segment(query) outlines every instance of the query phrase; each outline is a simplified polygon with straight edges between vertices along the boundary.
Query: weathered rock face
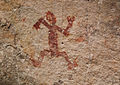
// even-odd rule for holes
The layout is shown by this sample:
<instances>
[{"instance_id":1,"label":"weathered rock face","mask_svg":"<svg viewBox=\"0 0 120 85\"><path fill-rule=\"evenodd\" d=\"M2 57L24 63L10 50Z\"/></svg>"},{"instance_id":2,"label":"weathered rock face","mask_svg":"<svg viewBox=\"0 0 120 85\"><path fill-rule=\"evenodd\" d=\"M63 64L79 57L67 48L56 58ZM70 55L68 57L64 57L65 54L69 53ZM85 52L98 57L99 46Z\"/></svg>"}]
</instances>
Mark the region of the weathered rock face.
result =
<instances>
[{"instance_id":1,"label":"weathered rock face","mask_svg":"<svg viewBox=\"0 0 120 85\"><path fill-rule=\"evenodd\" d=\"M0 85L119 85L120 81L120 0L1 0L0 3Z\"/></svg>"}]
</instances>

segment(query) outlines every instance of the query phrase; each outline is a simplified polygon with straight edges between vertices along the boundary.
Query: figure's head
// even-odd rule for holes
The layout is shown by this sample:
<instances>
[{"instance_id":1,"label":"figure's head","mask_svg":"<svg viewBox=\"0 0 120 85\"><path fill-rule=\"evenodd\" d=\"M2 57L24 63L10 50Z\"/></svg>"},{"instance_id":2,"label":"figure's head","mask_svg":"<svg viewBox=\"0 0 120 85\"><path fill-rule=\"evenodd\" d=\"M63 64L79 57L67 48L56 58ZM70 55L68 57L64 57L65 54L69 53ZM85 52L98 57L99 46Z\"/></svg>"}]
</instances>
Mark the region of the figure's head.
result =
<instances>
[{"instance_id":1,"label":"figure's head","mask_svg":"<svg viewBox=\"0 0 120 85\"><path fill-rule=\"evenodd\" d=\"M52 12L48 11L47 13L46 11L46 21L47 19L50 24L55 24L56 22L56 18L54 14Z\"/></svg>"}]
</instances>

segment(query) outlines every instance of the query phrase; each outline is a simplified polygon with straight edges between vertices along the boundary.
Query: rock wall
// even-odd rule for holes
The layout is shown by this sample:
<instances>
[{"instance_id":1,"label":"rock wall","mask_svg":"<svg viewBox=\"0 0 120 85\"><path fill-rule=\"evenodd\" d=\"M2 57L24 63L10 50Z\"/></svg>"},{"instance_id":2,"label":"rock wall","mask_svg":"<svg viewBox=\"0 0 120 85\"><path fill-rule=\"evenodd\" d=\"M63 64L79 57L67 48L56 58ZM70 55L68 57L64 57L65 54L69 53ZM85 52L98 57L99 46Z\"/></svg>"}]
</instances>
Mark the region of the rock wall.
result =
<instances>
[{"instance_id":1,"label":"rock wall","mask_svg":"<svg viewBox=\"0 0 120 85\"><path fill-rule=\"evenodd\" d=\"M120 0L0 0L0 85L120 85ZM58 35L57 39L58 41L58 47L59 52L65 51L70 61L73 62L76 57L79 56L76 60L78 66L68 70L68 63L63 56L58 57L52 56L48 53L44 58L42 62L40 67L35 67L30 59L30 58L34 58L36 61L40 57L39 61L41 61L40 53L45 49L49 50L50 46L48 42L49 40L49 29L43 24L40 25L40 29L36 30L33 26L41 17L45 17L47 11L51 12L55 15L56 19L56 25L64 29L68 26L67 16L74 16L75 20L72 26L69 30L70 35L66 37L64 34L57 31L56 32ZM49 25L52 25L46 20Z\"/></svg>"}]
</instances>

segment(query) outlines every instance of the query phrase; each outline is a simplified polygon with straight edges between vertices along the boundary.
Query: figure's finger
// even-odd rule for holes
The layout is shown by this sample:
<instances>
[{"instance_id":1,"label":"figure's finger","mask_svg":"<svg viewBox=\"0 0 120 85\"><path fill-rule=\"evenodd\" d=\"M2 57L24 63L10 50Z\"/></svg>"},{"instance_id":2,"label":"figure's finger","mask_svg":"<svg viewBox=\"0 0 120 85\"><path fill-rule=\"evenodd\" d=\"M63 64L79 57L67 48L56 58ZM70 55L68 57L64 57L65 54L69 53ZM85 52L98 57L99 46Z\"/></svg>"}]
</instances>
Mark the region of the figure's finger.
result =
<instances>
[{"instance_id":1,"label":"figure's finger","mask_svg":"<svg viewBox=\"0 0 120 85\"><path fill-rule=\"evenodd\" d=\"M68 16L67 18L68 22L72 22L75 21L75 17L73 16Z\"/></svg>"},{"instance_id":2,"label":"figure's finger","mask_svg":"<svg viewBox=\"0 0 120 85\"><path fill-rule=\"evenodd\" d=\"M72 21L75 21L75 17L73 15L72 17Z\"/></svg>"}]
</instances>

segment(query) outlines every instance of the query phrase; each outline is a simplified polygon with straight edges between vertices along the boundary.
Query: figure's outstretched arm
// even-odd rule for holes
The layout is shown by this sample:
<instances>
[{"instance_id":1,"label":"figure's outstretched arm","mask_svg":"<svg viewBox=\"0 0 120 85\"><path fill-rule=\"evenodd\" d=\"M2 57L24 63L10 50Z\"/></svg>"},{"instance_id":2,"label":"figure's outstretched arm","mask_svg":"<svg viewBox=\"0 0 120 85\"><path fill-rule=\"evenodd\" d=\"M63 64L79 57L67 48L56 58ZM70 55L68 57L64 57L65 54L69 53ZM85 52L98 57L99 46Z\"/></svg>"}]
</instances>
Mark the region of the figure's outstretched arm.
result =
<instances>
[{"instance_id":1,"label":"figure's outstretched arm","mask_svg":"<svg viewBox=\"0 0 120 85\"><path fill-rule=\"evenodd\" d=\"M40 24L42 23L43 24L48 28L50 28L50 25L43 19L45 18L40 18L33 26L36 30L40 29Z\"/></svg>"},{"instance_id":2,"label":"figure's outstretched arm","mask_svg":"<svg viewBox=\"0 0 120 85\"><path fill-rule=\"evenodd\" d=\"M68 24L66 28L67 29L63 29L57 26L56 27L58 31L62 33L66 36L70 35L69 34L69 31L68 30L72 27L74 20L75 22L75 17L73 15L72 17L68 16L67 18Z\"/></svg>"}]
</instances>

